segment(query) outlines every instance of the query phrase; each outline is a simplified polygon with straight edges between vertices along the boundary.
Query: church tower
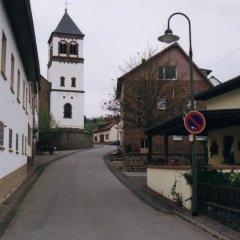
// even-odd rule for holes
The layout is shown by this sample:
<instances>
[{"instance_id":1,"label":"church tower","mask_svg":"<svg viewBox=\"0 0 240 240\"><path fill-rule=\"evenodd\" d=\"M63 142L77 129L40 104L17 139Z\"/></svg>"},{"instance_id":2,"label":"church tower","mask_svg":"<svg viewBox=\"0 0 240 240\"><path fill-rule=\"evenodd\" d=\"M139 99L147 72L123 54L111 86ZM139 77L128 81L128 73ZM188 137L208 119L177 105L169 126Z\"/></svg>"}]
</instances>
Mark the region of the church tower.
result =
<instances>
[{"instance_id":1,"label":"church tower","mask_svg":"<svg viewBox=\"0 0 240 240\"><path fill-rule=\"evenodd\" d=\"M52 33L48 41L49 47L48 77L48 81L51 83L50 98L50 111L57 122L60 128L73 128L84 129L84 85L83 72L84 68L83 49L83 42L84 34L79 29L70 17L66 9L64 14L56 29Z\"/></svg>"}]
</instances>

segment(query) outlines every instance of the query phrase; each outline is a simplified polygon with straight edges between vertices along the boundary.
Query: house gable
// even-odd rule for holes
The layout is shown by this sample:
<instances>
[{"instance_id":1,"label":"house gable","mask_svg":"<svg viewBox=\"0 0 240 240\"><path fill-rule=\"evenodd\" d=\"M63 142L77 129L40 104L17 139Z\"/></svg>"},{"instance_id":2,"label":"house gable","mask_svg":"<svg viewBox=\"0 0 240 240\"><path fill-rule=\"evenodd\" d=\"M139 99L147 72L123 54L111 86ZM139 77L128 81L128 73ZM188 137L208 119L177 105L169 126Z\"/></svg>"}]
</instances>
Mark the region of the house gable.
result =
<instances>
[{"instance_id":1,"label":"house gable","mask_svg":"<svg viewBox=\"0 0 240 240\"><path fill-rule=\"evenodd\" d=\"M157 62L159 66L173 66L177 67L177 80L188 81L190 77L188 73L189 71L189 57L186 53L181 47L178 43L173 43L173 44L163 50L147 60L142 62L142 63L131 70L119 78L118 77L117 86L116 97L118 100L121 96L121 95L123 84L125 80L133 78L137 71L140 71L145 67L150 64L154 64ZM194 62L193 64L193 76L194 82L201 81L203 80L206 84L206 88L213 87L212 83L208 80L207 76L204 71L199 68ZM198 89L198 83L193 83L196 85L195 88L195 92L199 92ZM156 74L156 79L158 79L157 72ZM182 69L179 72L178 69Z\"/></svg>"}]
</instances>

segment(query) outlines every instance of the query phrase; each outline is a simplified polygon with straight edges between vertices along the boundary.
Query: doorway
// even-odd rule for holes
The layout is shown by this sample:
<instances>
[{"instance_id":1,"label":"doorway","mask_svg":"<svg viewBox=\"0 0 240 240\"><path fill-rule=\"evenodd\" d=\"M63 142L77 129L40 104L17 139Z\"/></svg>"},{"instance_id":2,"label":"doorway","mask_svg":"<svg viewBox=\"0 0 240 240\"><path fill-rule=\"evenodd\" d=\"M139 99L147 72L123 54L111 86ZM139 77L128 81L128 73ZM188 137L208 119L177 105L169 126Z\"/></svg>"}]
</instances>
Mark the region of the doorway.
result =
<instances>
[{"instance_id":1,"label":"doorway","mask_svg":"<svg viewBox=\"0 0 240 240\"><path fill-rule=\"evenodd\" d=\"M233 164L235 163L234 154L234 150L233 145L234 139L232 135L228 136L224 136L223 139L223 151L224 163L227 164Z\"/></svg>"}]
</instances>

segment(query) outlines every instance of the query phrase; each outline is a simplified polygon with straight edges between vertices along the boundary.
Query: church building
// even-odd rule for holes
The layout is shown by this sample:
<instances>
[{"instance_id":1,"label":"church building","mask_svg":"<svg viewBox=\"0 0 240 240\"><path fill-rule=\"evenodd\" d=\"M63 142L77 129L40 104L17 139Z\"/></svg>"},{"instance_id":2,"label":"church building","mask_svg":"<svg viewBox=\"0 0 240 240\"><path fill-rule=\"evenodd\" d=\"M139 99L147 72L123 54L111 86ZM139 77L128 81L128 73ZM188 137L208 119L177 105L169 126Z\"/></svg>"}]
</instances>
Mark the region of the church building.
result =
<instances>
[{"instance_id":1,"label":"church building","mask_svg":"<svg viewBox=\"0 0 240 240\"><path fill-rule=\"evenodd\" d=\"M92 146L92 136L84 131L84 70L83 43L84 35L69 15L67 9L65 9L65 13L56 28L52 33L48 41L48 65L47 80L43 76L41 80L40 105L40 112L46 109L51 113L59 129L57 138L52 140L58 149L77 149Z\"/></svg>"},{"instance_id":2,"label":"church building","mask_svg":"<svg viewBox=\"0 0 240 240\"><path fill-rule=\"evenodd\" d=\"M50 111L57 122L60 128L71 128L84 129L84 85L83 72L84 68L83 49L83 42L84 34L79 29L70 17L66 9L64 14L56 29L52 33L48 41L49 47L49 52L48 73L47 80L51 83L50 98Z\"/></svg>"}]
</instances>

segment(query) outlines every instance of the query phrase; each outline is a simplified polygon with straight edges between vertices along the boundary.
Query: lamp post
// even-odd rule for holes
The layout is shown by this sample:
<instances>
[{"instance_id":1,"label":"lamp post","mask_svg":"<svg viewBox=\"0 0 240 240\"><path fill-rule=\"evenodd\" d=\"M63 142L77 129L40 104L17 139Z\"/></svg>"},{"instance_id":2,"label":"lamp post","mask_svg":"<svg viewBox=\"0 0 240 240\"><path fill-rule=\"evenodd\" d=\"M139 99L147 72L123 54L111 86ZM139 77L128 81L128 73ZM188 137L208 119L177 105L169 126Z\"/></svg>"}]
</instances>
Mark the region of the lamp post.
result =
<instances>
[{"instance_id":1,"label":"lamp post","mask_svg":"<svg viewBox=\"0 0 240 240\"><path fill-rule=\"evenodd\" d=\"M192 58L193 54L192 51L191 30L191 23L189 18L184 14L180 12L176 12L171 15L168 20L168 27L164 35L160 36L158 39L159 41L167 43L171 43L179 40L179 38L177 35L173 35L172 31L170 28L170 21L172 17L176 15L180 15L184 16L187 20L189 25L189 56L190 62L189 60L190 76L190 104L191 102L190 109L191 111L195 109L194 103L194 99L193 78L193 62ZM196 154L196 150L195 137L193 134L193 139L190 146L192 165L192 216L197 216L197 169Z\"/></svg>"}]
</instances>

